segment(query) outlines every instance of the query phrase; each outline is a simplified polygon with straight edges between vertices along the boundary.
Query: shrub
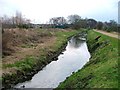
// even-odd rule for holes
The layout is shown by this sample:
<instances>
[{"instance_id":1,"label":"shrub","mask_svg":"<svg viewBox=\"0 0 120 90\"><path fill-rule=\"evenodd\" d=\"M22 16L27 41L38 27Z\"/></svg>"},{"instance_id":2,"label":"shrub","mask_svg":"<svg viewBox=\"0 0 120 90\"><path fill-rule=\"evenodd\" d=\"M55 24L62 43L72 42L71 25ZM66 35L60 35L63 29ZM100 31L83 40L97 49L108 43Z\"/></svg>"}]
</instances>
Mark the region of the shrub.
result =
<instances>
[{"instance_id":1,"label":"shrub","mask_svg":"<svg viewBox=\"0 0 120 90\"><path fill-rule=\"evenodd\" d=\"M9 55L12 54L10 53L14 51L11 49L10 49L9 45L11 42L13 35L9 32L4 32L2 35L2 50L3 56L5 55Z\"/></svg>"}]
</instances>

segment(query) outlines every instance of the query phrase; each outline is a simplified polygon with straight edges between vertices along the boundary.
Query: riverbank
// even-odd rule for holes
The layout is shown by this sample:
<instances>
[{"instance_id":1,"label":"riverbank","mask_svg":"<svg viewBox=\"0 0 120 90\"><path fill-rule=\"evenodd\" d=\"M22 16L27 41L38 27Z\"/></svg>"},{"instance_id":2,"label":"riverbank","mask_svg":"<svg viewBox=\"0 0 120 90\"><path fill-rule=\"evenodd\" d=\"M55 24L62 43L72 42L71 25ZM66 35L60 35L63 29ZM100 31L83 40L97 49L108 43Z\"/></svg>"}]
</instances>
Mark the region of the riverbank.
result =
<instances>
[{"instance_id":1,"label":"riverbank","mask_svg":"<svg viewBox=\"0 0 120 90\"><path fill-rule=\"evenodd\" d=\"M57 89L62 88L67 89L67 88L71 89L90 88L118 88L118 58L120 58L118 54L118 39L107 36L99 33L92 30L91 29L88 33L87 40L89 50L91 53L91 57L89 62L80 70L69 77L63 82L59 85Z\"/></svg>"},{"instance_id":2,"label":"riverbank","mask_svg":"<svg viewBox=\"0 0 120 90\"><path fill-rule=\"evenodd\" d=\"M71 36L78 34L81 31L77 30L59 30L55 29L57 30L37 30L38 35L37 33L37 35L41 38L37 38L36 36L36 39L40 39L44 37L48 37L44 39L42 39L44 40L47 42L40 41L42 42L42 47L37 44L36 43L35 47L33 41L32 44L33 42L32 46L27 44L22 45L22 48L30 48L28 49L33 48L37 50L38 48L38 51L36 52L32 50L34 53L31 55L27 55L21 60L17 60L16 62L16 58L12 63L10 61L4 60L4 62L2 66L3 71L2 76L2 84L3 88L10 88L16 84L22 82L27 81L25 80L30 80L34 74L35 74L40 70L46 65L52 61L57 59L57 56L64 50L68 40ZM24 57L24 53L21 53L20 53L22 57L22 54L23 54ZM37 56L34 54L35 52L37 55ZM43 35L41 36L39 35ZM45 39L47 39L46 41ZM52 42L49 42L50 41ZM46 46L43 46L44 45ZM11 63L8 63L9 62Z\"/></svg>"}]
</instances>

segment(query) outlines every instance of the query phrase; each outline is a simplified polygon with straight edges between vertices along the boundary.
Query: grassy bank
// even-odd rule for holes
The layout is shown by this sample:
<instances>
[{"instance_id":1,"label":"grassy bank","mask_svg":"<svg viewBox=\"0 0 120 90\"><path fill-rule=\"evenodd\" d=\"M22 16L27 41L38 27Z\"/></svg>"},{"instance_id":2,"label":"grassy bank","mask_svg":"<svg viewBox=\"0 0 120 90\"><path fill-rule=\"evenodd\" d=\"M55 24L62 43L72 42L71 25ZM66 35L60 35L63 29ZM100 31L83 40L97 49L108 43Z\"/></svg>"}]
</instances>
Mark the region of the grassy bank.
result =
<instances>
[{"instance_id":1,"label":"grassy bank","mask_svg":"<svg viewBox=\"0 0 120 90\"><path fill-rule=\"evenodd\" d=\"M52 36L48 38L50 38L54 37L55 38L55 42L51 45L49 45L49 42L47 46L48 47L40 48L39 49L39 55L37 56L32 55L28 56L27 55L24 59L17 61L14 63L3 64L2 68L4 69L2 70L12 69L12 72L8 73L3 73L2 79L3 87L6 88L10 88L16 84L24 81L27 80L31 79L34 74L36 73L46 65L52 61L52 60L56 60L57 58L57 57L65 47L67 43L69 37L70 37L80 32L81 31L75 30L62 30L54 31L56 30L49 31L41 30L37 33L46 32L45 35L47 35ZM25 46L24 48L26 48Z\"/></svg>"},{"instance_id":2,"label":"grassy bank","mask_svg":"<svg viewBox=\"0 0 120 90\"><path fill-rule=\"evenodd\" d=\"M71 76L69 77L57 87L60 88L75 88L79 90L81 88L118 88L118 58L120 58L118 54L118 40L114 38L104 35L94 31L90 30L88 33L88 38L87 36L88 42L89 51L91 52L91 56L90 60L82 69L75 73ZM102 36L99 39L95 38L99 36Z\"/></svg>"}]
</instances>

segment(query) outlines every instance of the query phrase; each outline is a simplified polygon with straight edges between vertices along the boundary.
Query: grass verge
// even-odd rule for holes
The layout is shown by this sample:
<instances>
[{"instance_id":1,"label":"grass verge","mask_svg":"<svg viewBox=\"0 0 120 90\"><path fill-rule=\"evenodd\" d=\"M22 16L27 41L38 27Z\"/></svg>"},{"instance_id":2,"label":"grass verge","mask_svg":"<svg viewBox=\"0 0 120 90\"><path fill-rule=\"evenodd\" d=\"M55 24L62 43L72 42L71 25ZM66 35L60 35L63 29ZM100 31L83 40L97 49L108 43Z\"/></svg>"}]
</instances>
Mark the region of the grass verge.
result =
<instances>
[{"instance_id":1,"label":"grass verge","mask_svg":"<svg viewBox=\"0 0 120 90\"><path fill-rule=\"evenodd\" d=\"M118 52L118 39L107 36L99 33L92 30L91 29L88 33L87 40L88 38L88 44L89 50L91 53L91 57L89 62L80 70L69 77L63 82L59 85L57 89L62 89L60 88L68 89L73 88L77 90L79 90L81 88L118 88L119 84L118 83L119 78L118 77L118 59L120 58ZM96 37L98 37L101 36L97 41Z\"/></svg>"}]
</instances>

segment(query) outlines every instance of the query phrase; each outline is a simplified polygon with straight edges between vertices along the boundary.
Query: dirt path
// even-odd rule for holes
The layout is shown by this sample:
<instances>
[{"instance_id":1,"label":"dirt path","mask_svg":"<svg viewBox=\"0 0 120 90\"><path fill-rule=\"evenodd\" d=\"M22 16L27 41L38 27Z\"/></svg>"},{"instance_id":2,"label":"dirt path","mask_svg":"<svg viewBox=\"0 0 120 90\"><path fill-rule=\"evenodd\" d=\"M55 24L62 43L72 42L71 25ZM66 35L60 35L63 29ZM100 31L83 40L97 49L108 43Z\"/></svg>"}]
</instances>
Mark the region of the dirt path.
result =
<instances>
[{"instance_id":1,"label":"dirt path","mask_svg":"<svg viewBox=\"0 0 120 90\"><path fill-rule=\"evenodd\" d=\"M112 37L119 39L120 39L119 34L115 32L116 33L111 33L99 30L93 30L95 31L106 35Z\"/></svg>"}]
</instances>

